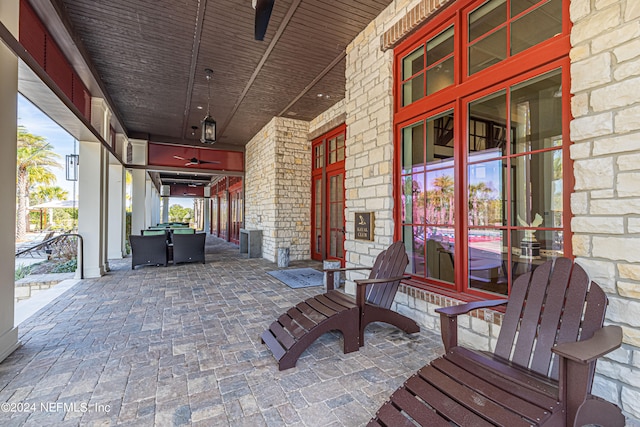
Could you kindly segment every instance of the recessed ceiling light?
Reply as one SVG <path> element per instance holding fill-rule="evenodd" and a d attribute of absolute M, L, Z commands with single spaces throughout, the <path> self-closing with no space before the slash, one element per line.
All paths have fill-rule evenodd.
<path fill-rule="evenodd" d="M 322 93 L 318 93 L 317 96 L 318 98 L 322 98 L 324 95 Z"/>
<path fill-rule="evenodd" d="M 204 107 L 199 105 L 196 107 L 198 110 L 202 110 L 203 108 Z"/>
<path fill-rule="evenodd" d="M 287 115 L 294 116 L 295 116 L 299 113 L 293 111 L 289 111 L 288 113 L 287 111 Z"/>

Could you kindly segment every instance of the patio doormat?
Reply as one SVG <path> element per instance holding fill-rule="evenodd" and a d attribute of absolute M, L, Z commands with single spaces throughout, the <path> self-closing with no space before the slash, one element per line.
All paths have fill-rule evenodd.
<path fill-rule="evenodd" d="M 323 272 L 310 268 L 298 268 L 296 269 L 288 269 L 271 271 L 267 272 L 270 275 L 284 283 L 291 288 L 298 288 L 318 286 L 323 286 Z"/>

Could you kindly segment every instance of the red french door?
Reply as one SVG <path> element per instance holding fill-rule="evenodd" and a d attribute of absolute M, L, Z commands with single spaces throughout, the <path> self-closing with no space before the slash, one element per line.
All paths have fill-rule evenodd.
<path fill-rule="evenodd" d="M 311 244 L 312 258 L 316 260 L 338 260 L 344 267 L 345 255 L 344 247 L 345 237 L 345 189 L 344 185 L 345 169 L 345 147 L 346 125 L 341 125 L 314 140 L 312 146 L 313 153 L 312 170 L 312 240 Z"/>

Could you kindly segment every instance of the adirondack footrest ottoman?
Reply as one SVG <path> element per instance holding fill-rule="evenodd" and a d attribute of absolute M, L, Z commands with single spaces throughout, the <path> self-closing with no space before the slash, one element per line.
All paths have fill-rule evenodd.
<path fill-rule="evenodd" d="M 261 340 L 267 346 L 278 361 L 279 371 L 294 367 L 301 354 L 318 338 L 325 333 L 334 330 L 340 331 L 343 336 L 345 354 L 359 350 L 359 339 L 358 321 L 359 313 L 358 306 L 350 299 L 338 291 L 330 291 L 330 292 L 305 300 L 290 309 L 276 320 L 261 334 Z"/>

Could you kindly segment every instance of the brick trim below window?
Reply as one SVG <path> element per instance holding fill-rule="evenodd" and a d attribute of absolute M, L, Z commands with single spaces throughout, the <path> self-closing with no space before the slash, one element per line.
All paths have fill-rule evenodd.
<path fill-rule="evenodd" d="M 412 9 L 381 36 L 381 49 L 384 51 L 393 48 L 407 36 L 429 19 L 433 17 L 446 6 L 454 2 L 456 0 L 422 0 L 419 4 Z"/>
<path fill-rule="evenodd" d="M 398 292 L 406 294 L 410 298 L 423 301 L 440 307 L 455 306 L 463 303 L 462 301 L 439 294 L 407 285 L 401 284 L 398 289 Z M 490 309 L 477 309 L 468 313 L 469 316 L 480 319 L 492 324 L 500 326 L 502 323 L 503 313 Z"/>

